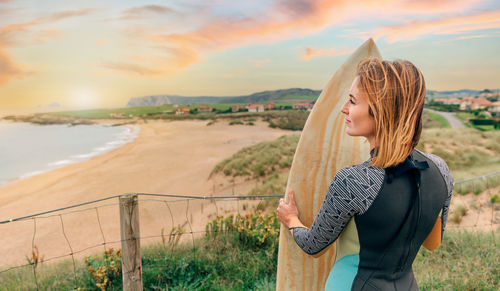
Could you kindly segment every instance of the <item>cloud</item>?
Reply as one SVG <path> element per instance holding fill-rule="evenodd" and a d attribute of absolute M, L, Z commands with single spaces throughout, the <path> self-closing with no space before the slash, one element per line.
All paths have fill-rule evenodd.
<path fill-rule="evenodd" d="M 231 48 L 260 43 L 272 43 L 294 37 L 300 37 L 321 30 L 331 24 L 339 21 L 345 17 L 342 11 L 347 2 L 340 0 L 326 2 L 317 0 L 311 1 L 279 1 L 264 14 L 251 17 L 216 17 L 209 19 L 198 28 L 186 33 L 144 33 L 144 30 L 133 28 L 126 31 L 129 37 L 140 40 L 154 43 L 163 49 L 170 60 L 166 63 L 159 63 L 163 67 L 151 71 L 158 72 L 173 73 L 203 59 L 204 54 L 218 52 Z M 157 66 L 151 63 L 148 67 Z"/>
<path fill-rule="evenodd" d="M 28 75 L 33 74 L 33 71 L 29 71 L 25 69 L 14 60 L 11 57 L 6 51 L 7 49 L 25 44 L 42 43 L 51 40 L 58 39 L 65 36 L 63 32 L 57 29 L 45 29 L 36 31 L 36 27 L 40 25 L 56 22 L 67 18 L 83 16 L 93 13 L 96 9 L 83 9 L 79 10 L 71 10 L 58 12 L 41 17 L 35 19 L 27 22 L 8 25 L 0 28 L 0 85 L 6 84 L 8 82 L 13 79 L 22 79 Z"/>
<path fill-rule="evenodd" d="M 67 34 L 57 29 L 50 29 L 48 30 L 43 30 L 39 32 L 36 36 L 36 41 L 40 43 L 52 40 L 63 38 Z"/>
<path fill-rule="evenodd" d="M 366 14 L 372 17 L 376 17 L 384 19 L 388 15 L 392 17 L 392 19 L 397 18 L 401 19 L 410 15 L 430 15 L 440 13 L 446 13 L 463 12 L 470 8 L 475 4 L 485 0 L 438 0 L 440 1 L 432 0 L 404 0 L 400 1 L 394 0 L 366 0 L 368 1 L 363 1 L 356 6 L 352 6 L 356 9 L 352 11 L 352 15 L 356 17 L 356 14 Z"/>
<path fill-rule="evenodd" d="M 481 34 L 479 35 L 473 35 L 461 36 L 454 39 L 455 40 L 474 39 L 477 38 L 481 38 L 490 37 L 490 35 L 485 34 Z"/>
<path fill-rule="evenodd" d="M 258 44 L 269 44 L 293 38 L 299 38 L 319 32 L 327 27 L 347 21 L 354 22 L 358 19 L 367 19 L 377 17 L 385 19 L 387 15 L 392 15 L 394 20 L 401 19 L 406 19 L 410 16 L 434 15 L 444 12 L 450 13 L 467 9 L 480 0 L 444 0 L 440 1 L 424 0 L 408 0 L 404 1 L 388 0 L 373 0 L 355 1 L 333 0 L 329 1 L 315 0 L 276 0 L 264 10 L 248 11 L 242 11 L 221 15 L 214 12 L 202 14 L 195 20 L 184 17 L 179 18 L 179 24 L 170 25 L 154 30 L 150 28 L 142 28 L 135 25 L 125 30 L 127 37 L 141 43 L 149 43 L 161 48 L 163 54 L 170 59 L 166 62 L 145 62 L 131 61 L 141 67 L 156 68 L 151 70 L 155 74 L 159 72 L 170 74 L 185 68 L 204 59 L 207 54 L 221 52 L 228 49 Z M 358 36 L 365 39 L 374 35 L 381 37 L 389 37 L 392 42 L 404 39 L 407 30 L 411 37 L 419 37 L 418 30 L 412 30 L 414 24 L 422 28 L 422 35 L 437 32 L 421 27 L 423 22 L 413 20 L 405 30 L 403 26 L 386 26 L 364 33 L 359 32 Z M 122 17 L 138 17 L 159 10 L 163 13 L 171 12 L 169 8 L 144 6 L 125 10 Z M 311 49 L 304 52 L 303 59 L 322 56 L 332 56 L 350 53 L 346 51 Z M 205 6 L 198 9 L 205 11 L 210 5 Z M 127 59 L 122 62 L 129 65 L 131 60 Z M 224 7 L 220 3 L 214 7 Z M 174 26 L 177 31 L 171 31 Z"/>
<path fill-rule="evenodd" d="M 145 75 L 151 76 L 164 74 L 165 73 L 161 71 L 153 68 L 150 68 L 136 64 L 128 63 L 110 62 L 105 63 L 101 64 L 101 67 L 112 70 L 119 71 L 131 74 L 144 76 Z M 100 71 L 97 73 L 101 74 L 104 72 Z"/>
<path fill-rule="evenodd" d="M 442 0 L 438 1 L 434 0 L 409 0 L 400 2 L 401 8 L 408 13 L 421 13 L 426 14 L 443 12 L 448 13 L 455 11 L 464 11 L 472 6 L 477 3 L 481 2 L 483 0 Z M 393 5 L 393 3 L 390 4 Z"/>
<path fill-rule="evenodd" d="M 339 50 L 334 48 L 328 49 L 317 49 L 308 47 L 307 49 L 306 47 L 304 52 L 301 56 L 301 60 L 308 60 L 313 57 L 329 57 L 345 55 L 349 54 L 355 51 L 353 50 L 355 49 L 345 49 Z"/>
<path fill-rule="evenodd" d="M 39 36 L 34 38 L 30 35 L 29 35 L 36 26 L 56 22 L 67 18 L 84 16 L 95 12 L 97 9 L 83 9 L 79 10 L 72 10 L 57 12 L 46 16 L 40 17 L 28 22 L 13 24 L 6 26 L 0 28 L 0 46 L 14 46 L 20 44 L 32 43 L 30 41 L 34 39 L 37 40 L 44 39 L 48 40 L 53 38 L 46 38 L 47 32 L 42 32 Z M 52 30 L 52 36 L 54 36 L 56 30 Z M 60 32 L 58 37 L 62 35 Z"/>
<path fill-rule="evenodd" d="M 386 26 L 383 26 L 363 34 L 364 35 L 374 35 L 375 38 L 380 38 L 385 37 L 389 43 L 395 43 L 393 42 L 415 40 L 427 35 L 455 34 L 486 29 L 496 29 L 500 28 L 500 12 L 491 12 L 487 11 L 472 15 L 448 16 L 440 19 L 430 20 L 413 20 L 402 24 Z"/>
<path fill-rule="evenodd" d="M 127 9 L 122 12 L 122 16 L 116 19 L 117 20 L 126 20 L 137 19 L 147 17 L 151 15 L 163 15 L 172 13 L 176 12 L 174 10 L 166 6 L 156 5 L 146 5 L 144 6 Z"/>
<path fill-rule="evenodd" d="M 29 74 L 29 72 L 24 71 L 21 67 L 21 66 L 17 64 L 13 61 L 9 55 L 0 49 L 0 85 L 6 84 L 8 82 L 12 79 L 23 79 L 25 75 Z"/>

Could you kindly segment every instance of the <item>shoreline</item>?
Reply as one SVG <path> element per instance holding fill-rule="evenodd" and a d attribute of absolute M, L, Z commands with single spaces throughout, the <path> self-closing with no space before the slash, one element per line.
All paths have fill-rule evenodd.
<path fill-rule="evenodd" d="M 113 150 L 85 161 L 72 164 L 7 185 L 0 188 L 0 221 L 33 214 L 125 193 L 152 193 L 209 196 L 214 194 L 232 196 L 232 190 L 219 187 L 218 181 L 208 179 L 210 173 L 215 165 L 222 160 L 229 157 L 240 149 L 260 142 L 273 140 L 285 134 L 296 134 L 297 132 L 269 128 L 265 122 L 258 122 L 253 126 L 238 125 L 230 126 L 225 122 L 217 122 L 207 127 L 208 121 L 151 121 L 136 124 L 142 129 L 133 141 Z M 58 213 L 52 215 L 0 225 L 0 254 L 3 258 L 1 266 L 11 266 L 25 262 L 26 258 L 31 252 L 33 242 L 47 259 L 69 253 L 68 244 L 62 232 Z M 112 202 L 89 205 L 89 210 L 61 215 L 68 239 L 75 250 L 87 248 L 91 245 L 101 245 L 102 237 L 96 217 L 97 208 L 106 241 L 119 241 L 119 219 L 117 201 Z M 187 207 L 192 213 L 188 219 L 194 226 L 204 228 L 209 215 L 223 209 L 224 202 L 217 202 L 218 211 L 210 201 L 196 202 L 172 208 L 172 216 L 176 221 L 171 222 L 164 203 L 157 203 L 148 199 L 140 199 L 145 201 L 141 207 L 141 236 L 159 236 L 162 228 L 169 232 L 172 227 L 185 222 Z M 236 194 L 243 193 L 246 189 L 240 188 Z M 90 255 L 83 251 L 79 256 Z"/>
<path fill-rule="evenodd" d="M 69 165 L 86 161 L 100 155 L 102 155 L 133 141 L 140 132 L 140 126 L 128 124 L 121 125 L 111 124 L 106 121 L 101 123 L 86 124 L 84 125 L 99 126 L 121 126 L 129 132 L 121 132 L 116 138 L 101 145 L 88 150 L 88 152 L 68 156 L 60 157 L 44 165 L 23 173 L 18 174 L 14 177 L 6 180 L 0 181 L 0 188 L 29 178 L 38 175 L 46 173 L 60 168 Z M 35 123 L 4 120 L 0 120 L 0 123 L 26 123 L 34 125 L 39 125 Z M 62 124 L 50 124 L 53 125 L 64 125 Z M 68 126 L 72 126 L 69 123 Z"/>

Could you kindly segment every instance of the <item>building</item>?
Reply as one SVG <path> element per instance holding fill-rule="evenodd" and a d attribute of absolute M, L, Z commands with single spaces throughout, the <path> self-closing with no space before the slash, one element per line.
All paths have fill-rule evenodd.
<path fill-rule="evenodd" d="M 293 109 L 303 109 L 308 110 L 311 105 L 312 104 L 307 102 L 305 103 L 297 103 L 292 105 Z"/>
<path fill-rule="evenodd" d="M 177 115 L 185 115 L 190 114 L 190 109 L 181 107 L 179 107 L 175 109 L 174 112 Z"/>
<path fill-rule="evenodd" d="M 116 118 L 125 117 L 124 113 L 110 113 L 110 117 L 112 118 Z"/>
<path fill-rule="evenodd" d="M 245 108 L 239 105 L 233 105 L 232 108 L 232 112 L 239 112 L 241 108 L 242 109 Z"/>
<path fill-rule="evenodd" d="M 453 98 L 449 99 L 445 98 L 437 98 L 433 100 L 434 102 L 449 105 L 458 105 L 462 104 L 463 101 L 461 99 Z M 465 98 L 469 98 L 471 97 L 467 97 Z"/>
<path fill-rule="evenodd" d="M 264 105 L 260 104 L 253 104 L 247 107 L 248 108 L 248 112 L 264 112 Z"/>
<path fill-rule="evenodd" d="M 461 110 L 470 110 L 485 109 L 493 104 L 492 103 L 492 102 L 483 97 L 476 98 L 472 97 L 467 97 L 463 98 L 459 108 Z"/>
<path fill-rule="evenodd" d="M 202 105 L 197 107 L 197 111 L 200 113 L 207 113 L 212 112 L 212 108 L 213 107 L 209 106 Z"/>
<path fill-rule="evenodd" d="M 488 111 L 495 115 L 496 116 L 500 116 L 500 101 L 498 101 L 493 103 L 492 103 L 490 107 L 489 106 Z"/>
<path fill-rule="evenodd" d="M 266 110 L 271 110 L 275 108 L 275 103 L 273 102 L 268 102 L 267 104 L 266 102 L 265 109 Z"/>
<path fill-rule="evenodd" d="M 500 92 L 484 92 L 486 93 L 482 93 L 477 97 L 489 98 L 496 99 L 498 102 L 500 99 Z"/>

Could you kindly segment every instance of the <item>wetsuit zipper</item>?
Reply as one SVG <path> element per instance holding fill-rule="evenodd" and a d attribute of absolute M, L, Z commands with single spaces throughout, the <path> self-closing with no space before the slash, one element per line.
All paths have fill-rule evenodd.
<path fill-rule="evenodd" d="M 421 214 L 421 206 L 420 185 L 420 172 L 421 171 L 417 170 L 416 179 L 416 203 L 418 203 L 417 214 L 416 220 L 414 225 L 412 227 L 411 231 L 409 235 L 410 239 L 406 242 L 410 244 L 409 245 L 404 256 L 403 257 L 400 261 L 399 267 L 397 269 L 398 272 L 401 272 L 405 268 L 408 263 L 408 258 L 410 254 L 411 250 L 413 250 L 414 239 L 416 234 L 416 230 L 419 223 L 420 218 Z"/>

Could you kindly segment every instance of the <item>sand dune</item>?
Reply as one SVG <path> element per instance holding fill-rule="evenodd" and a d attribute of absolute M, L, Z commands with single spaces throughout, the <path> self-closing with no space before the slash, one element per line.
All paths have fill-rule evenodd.
<path fill-rule="evenodd" d="M 208 179 L 210 172 L 219 161 L 230 156 L 241 148 L 261 142 L 275 139 L 282 135 L 296 132 L 271 129 L 264 123 L 257 122 L 255 126 L 229 125 L 221 120 L 207 127 L 207 121 L 178 121 L 174 122 L 150 121 L 146 124 L 138 124 L 142 129 L 134 141 L 110 152 L 87 161 L 71 165 L 26 179 L 0 188 L 0 221 L 124 193 L 137 192 L 190 195 L 230 195 L 233 190 L 213 179 Z M 26 263 L 26 258 L 31 252 L 33 242 L 39 248 L 40 254 L 46 259 L 75 252 L 80 256 L 101 251 L 104 240 L 107 247 L 120 245 L 112 241 L 119 241 L 118 199 L 113 199 L 79 208 L 56 213 L 45 217 L 0 225 L 0 246 L 1 268 Z M 153 236 L 157 241 L 163 227 L 167 235 L 172 227 L 183 223 L 185 228 L 202 231 L 208 216 L 235 207 L 234 202 L 192 201 L 173 199 L 166 203 L 161 198 L 141 197 L 140 201 L 141 237 Z M 245 184 L 240 187 L 237 194 L 245 194 Z M 143 245 L 151 240 L 143 239 Z"/>

